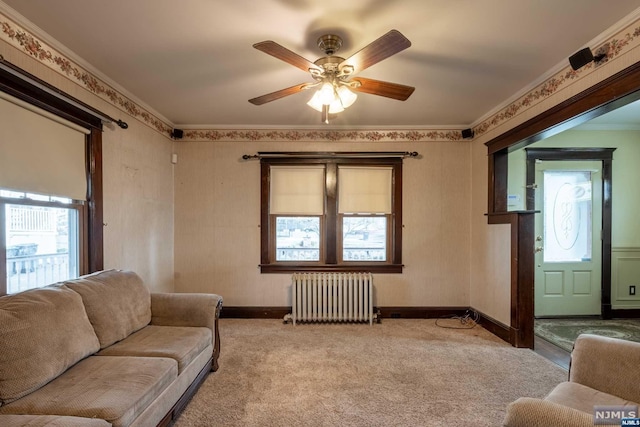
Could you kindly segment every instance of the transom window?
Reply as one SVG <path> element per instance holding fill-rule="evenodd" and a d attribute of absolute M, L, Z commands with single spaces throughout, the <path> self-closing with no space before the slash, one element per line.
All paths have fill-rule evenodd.
<path fill-rule="evenodd" d="M 402 158 L 314 158 L 270 157 L 262 159 L 262 239 L 261 271 L 265 273 L 297 271 L 352 271 L 401 272 Z"/>

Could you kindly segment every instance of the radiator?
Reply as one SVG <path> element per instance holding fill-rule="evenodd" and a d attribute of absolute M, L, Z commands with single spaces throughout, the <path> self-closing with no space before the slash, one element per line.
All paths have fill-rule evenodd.
<path fill-rule="evenodd" d="M 371 273 L 294 273 L 292 277 L 292 312 L 290 318 L 294 325 L 298 322 L 368 322 L 372 324 L 375 317 L 373 311 L 373 277 Z"/>

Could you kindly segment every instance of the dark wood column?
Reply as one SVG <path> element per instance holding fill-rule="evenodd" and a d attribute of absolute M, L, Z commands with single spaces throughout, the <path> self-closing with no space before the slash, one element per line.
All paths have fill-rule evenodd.
<path fill-rule="evenodd" d="M 510 257 L 511 277 L 511 315 L 510 320 L 511 324 L 509 342 L 516 347 L 533 348 L 534 330 L 534 229 L 535 211 L 518 211 L 516 212 L 499 213 L 488 215 L 488 224 L 511 224 L 511 253 Z"/>

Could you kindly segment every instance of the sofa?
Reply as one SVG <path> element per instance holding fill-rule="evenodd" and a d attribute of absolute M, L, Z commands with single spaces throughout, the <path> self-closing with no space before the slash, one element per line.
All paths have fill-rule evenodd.
<path fill-rule="evenodd" d="M 523 397 L 508 405 L 503 425 L 510 427 L 594 427 L 595 406 L 607 407 L 611 406 L 628 408 L 636 411 L 640 401 L 640 343 L 588 334 L 582 334 L 575 341 L 571 357 L 568 381 L 560 383 L 543 399 Z"/>
<path fill-rule="evenodd" d="M 130 271 L 106 270 L 49 286 L 0 297 L 0 426 L 129 427 L 170 426 L 209 373 L 216 370 L 220 348 L 218 320 L 223 298 L 214 294 L 151 293 L 138 275 Z"/>

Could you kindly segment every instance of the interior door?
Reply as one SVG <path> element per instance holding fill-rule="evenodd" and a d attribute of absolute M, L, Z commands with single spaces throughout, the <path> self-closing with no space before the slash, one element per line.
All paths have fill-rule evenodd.
<path fill-rule="evenodd" d="M 594 315 L 601 315 L 601 281 L 602 245 L 601 241 L 602 219 L 602 163 L 598 161 L 536 161 L 536 177 L 535 208 L 541 213 L 536 216 L 535 317 Z"/>

